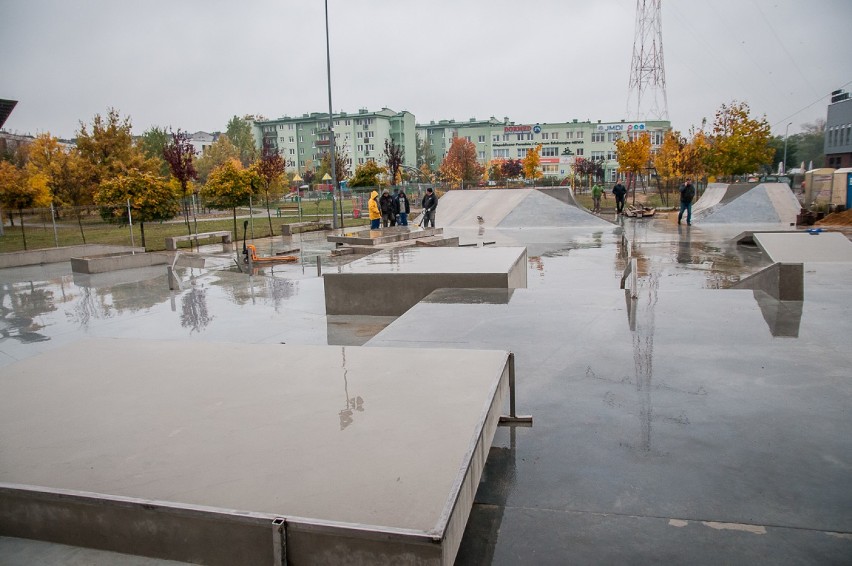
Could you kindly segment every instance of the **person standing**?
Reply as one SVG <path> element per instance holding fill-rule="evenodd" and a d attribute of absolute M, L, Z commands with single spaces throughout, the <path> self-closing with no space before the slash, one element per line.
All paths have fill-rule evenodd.
<path fill-rule="evenodd" d="M 602 187 L 596 182 L 592 188 L 593 208 L 593 213 L 598 214 L 600 213 L 601 196 L 604 192 Z"/>
<path fill-rule="evenodd" d="M 380 220 L 382 216 L 378 204 L 378 192 L 374 189 L 371 193 L 368 205 L 370 222 L 370 229 L 378 229 L 380 226 Z"/>
<path fill-rule="evenodd" d="M 691 225 L 692 203 L 695 196 L 695 189 L 692 183 L 692 179 L 687 179 L 685 183 L 679 188 L 680 194 L 680 208 L 677 223 L 681 225 L 682 217 L 685 210 L 687 213 L 687 225 Z"/>
<path fill-rule="evenodd" d="M 395 215 L 393 209 L 393 201 L 388 190 L 386 188 L 379 200 L 379 207 L 381 211 L 382 227 L 395 226 Z"/>
<path fill-rule="evenodd" d="M 400 224 L 399 217 L 400 208 L 399 197 L 399 188 L 394 188 L 392 196 L 392 213 L 391 226 L 396 226 L 394 225 Z"/>
<path fill-rule="evenodd" d="M 613 187 L 612 192 L 614 194 L 616 201 L 617 214 L 622 214 L 623 209 L 625 205 L 626 199 L 627 190 L 621 182 L 617 182 L 617 184 Z"/>
<path fill-rule="evenodd" d="M 432 227 L 435 228 L 435 211 L 437 207 L 438 200 L 434 193 L 433 189 L 430 187 L 426 189 L 426 193 L 423 198 L 421 203 L 423 210 L 423 224 L 424 228 L 429 227 L 430 221 Z"/>
<path fill-rule="evenodd" d="M 408 222 L 407 218 L 410 211 L 410 202 L 405 193 L 404 188 L 399 190 L 398 199 L 399 223 L 402 226 L 408 226 Z"/>

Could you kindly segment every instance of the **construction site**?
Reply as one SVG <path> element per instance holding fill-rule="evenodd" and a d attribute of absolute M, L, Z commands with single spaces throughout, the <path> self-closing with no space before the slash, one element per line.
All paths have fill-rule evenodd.
<path fill-rule="evenodd" d="M 450 191 L 439 199 L 435 228 L 344 229 L 202 245 L 195 251 L 160 252 L 154 261 L 138 250 L 64 249 L 6 254 L 1 258 L 0 419 L 0 564 L 416 564 L 717 563 L 844 564 L 852 557 L 851 414 L 852 245 L 846 235 L 825 225 L 797 227 L 798 201 L 783 183 L 711 185 L 693 206 L 691 226 L 676 223 L 676 210 L 642 218 L 589 213 L 567 188 Z"/>

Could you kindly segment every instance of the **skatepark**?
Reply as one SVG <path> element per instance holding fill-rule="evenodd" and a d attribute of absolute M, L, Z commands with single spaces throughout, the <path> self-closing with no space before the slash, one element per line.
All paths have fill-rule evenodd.
<path fill-rule="evenodd" d="M 373 254 L 339 255 L 328 233 L 301 234 L 252 242 L 263 256 L 298 247 L 298 262 L 241 269 L 222 245 L 202 246 L 196 260 L 174 264 L 179 288 L 171 290 L 165 264 L 91 274 L 74 272 L 69 260 L 0 269 L 0 564 L 335 563 L 523 564 L 610 563 L 845 563 L 852 554 L 850 335 L 852 331 L 852 243 L 840 233 L 797 230 L 795 196 L 771 184 L 710 185 L 693 207 L 693 226 L 675 224 L 676 211 L 641 219 L 593 215 L 578 205 L 569 189 L 452 191 L 440 198 L 435 225 L 459 248 L 390 243 Z M 516 410 L 533 420 L 497 424 Z"/>

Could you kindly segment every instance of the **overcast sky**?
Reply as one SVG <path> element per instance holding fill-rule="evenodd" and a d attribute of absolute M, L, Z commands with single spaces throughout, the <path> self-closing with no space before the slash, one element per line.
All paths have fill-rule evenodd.
<path fill-rule="evenodd" d="M 322 0 L 132 0 L 0 0 L 0 97 L 20 101 L 5 125 L 6 131 L 73 137 L 80 124 L 113 107 L 131 118 L 135 134 L 155 125 L 194 131 L 221 131 L 233 115 L 259 114 L 269 118 L 328 110 L 324 5 Z M 409 110 L 420 123 L 441 119 L 508 118 L 520 124 L 587 120 L 617 121 L 628 117 L 627 101 L 636 9 L 636 0 L 328 0 L 334 111 L 357 112 L 358 108 Z M 736 99 L 750 103 L 753 116 L 766 116 L 776 134 L 799 132 L 801 124 L 825 117 L 829 92 L 839 88 L 852 89 L 852 2 L 847 0 L 663 0 L 662 23 L 669 117 L 675 129 L 685 131 L 706 117 L 710 123 L 718 106 Z"/>

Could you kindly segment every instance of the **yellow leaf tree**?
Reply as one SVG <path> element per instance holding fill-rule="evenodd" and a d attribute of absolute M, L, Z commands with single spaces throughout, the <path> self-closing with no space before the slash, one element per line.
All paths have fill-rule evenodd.
<path fill-rule="evenodd" d="M 716 113 L 714 121 L 711 145 L 707 163 L 709 172 L 717 176 L 729 178 L 758 171 L 763 164 L 771 160 L 774 152 L 770 145 L 771 135 L 770 125 L 765 117 L 758 120 L 750 117 L 750 109 L 747 103 L 734 101 L 727 105 L 723 104 Z"/>
<path fill-rule="evenodd" d="M 0 161 L 0 205 L 7 210 L 11 221 L 13 210 L 18 210 L 21 220 L 21 230 L 23 239 L 24 249 L 27 249 L 26 237 L 23 219 L 23 209 L 48 206 L 50 202 L 50 193 L 43 177 L 33 179 L 28 177 L 25 171 L 6 161 Z"/>
<path fill-rule="evenodd" d="M 682 176 L 682 151 L 686 141 L 681 138 L 680 132 L 669 130 L 664 136 L 663 141 L 658 150 L 653 157 L 653 164 L 657 175 L 663 182 L 665 188 L 664 197 L 664 201 L 668 206 L 668 196 L 671 186 Z"/>
<path fill-rule="evenodd" d="M 540 154 L 542 147 L 541 143 L 533 149 L 529 150 L 523 160 L 523 168 L 524 178 L 534 180 L 541 178 L 543 174 L 540 170 Z"/>
<path fill-rule="evenodd" d="M 636 181 L 636 176 L 640 174 L 642 170 L 647 168 L 650 162 L 651 156 L 651 142 L 650 137 L 647 132 L 644 132 L 627 140 L 623 139 L 619 139 L 615 141 L 617 159 L 619 164 L 619 171 L 628 173 L 628 190 L 633 184 L 633 204 L 635 204 Z"/>
<path fill-rule="evenodd" d="M 232 209 L 233 213 L 234 237 L 238 238 L 236 218 L 236 208 L 242 206 L 248 206 L 253 193 L 252 182 L 257 175 L 252 171 L 244 169 L 240 161 L 232 158 L 211 172 L 201 192 L 206 204 L 211 208 L 222 210 Z"/>
<path fill-rule="evenodd" d="M 690 135 L 688 141 L 684 141 L 682 149 L 680 162 L 681 172 L 684 177 L 691 177 L 697 179 L 704 179 L 707 175 L 707 163 L 711 148 L 711 141 L 703 129 L 696 131 L 694 127 L 690 129 Z"/>

